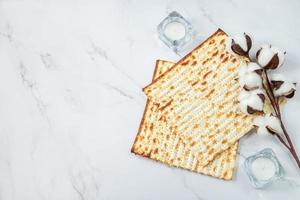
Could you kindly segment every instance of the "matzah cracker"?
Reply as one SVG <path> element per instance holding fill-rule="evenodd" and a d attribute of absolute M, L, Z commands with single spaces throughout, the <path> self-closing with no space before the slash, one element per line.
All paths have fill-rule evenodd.
<path fill-rule="evenodd" d="M 178 167 L 219 178 L 231 181 L 236 163 L 236 158 L 238 147 L 238 142 L 235 143 L 228 149 L 216 156 L 216 158 L 204 167 L 199 165 L 198 157 L 193 155 L 188 146 L 184 144 L 178 135 L 174 135 L 169 133 L 159 132 L 159 115 L 157 115 L 157 104 L 147 100 L 147 102 L 142 121 L 141 122 L 140 127 L 131 151 L 136 154 L 156 160 L 169 165 Z M 175 64 L 165 61 L 157 61 L 155 70 L 153 80 L 171 68 Z M 171 148 L 175 143 L 175 149 Z"/>
<path fill-rule="evenodd" d="M 173 152 L 180 142 L 187 146 L 192 151 L 192 155 L 198 156 L 197 165 L 204 167 L 210 162 L 219 154 L 230 147 L 253 128 L 252 125 L 253 117 L 242 113 L 239 108 L 237 97 L 241 88 L 236 80 L 239 67 L 245 63 L 247 59 L 227 51 L 226 44 L 228 37 L 225 32 L 220 29 L 199 46 L 177 63 L 170 70 L 166 72 L 143 90 L 148 97 L 157 107 L 157 113 L 158 117 L 157 132 L 163 135 L 173 135 L 176 139 L 173 144 L 169 147 L 169 151 Z"/>

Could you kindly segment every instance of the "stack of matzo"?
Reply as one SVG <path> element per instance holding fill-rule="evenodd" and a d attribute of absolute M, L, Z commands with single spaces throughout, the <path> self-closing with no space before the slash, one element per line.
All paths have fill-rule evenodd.
<path fill-rule="evenodd" d="M 252 117 L 241 113 L 238 107 L 237 95 L 240 89 L 236 80 L 239 67 L 245 63 L 245 59 L 232 53 L 227 52 L 226 47 L 227 36 L 221 29 L 212 35 L 212 36 L 177 63 L 175 64 L 164 61 L 157 61 L 153 82 L 143 90 L 148 97 L 147 104 L 137 137 L 132 148 L 132 152 L 170 165 L 179 167 L 220 178 L 228 180 L 232 178 L 235 165 L 239 139 L 252 129 Z"/>

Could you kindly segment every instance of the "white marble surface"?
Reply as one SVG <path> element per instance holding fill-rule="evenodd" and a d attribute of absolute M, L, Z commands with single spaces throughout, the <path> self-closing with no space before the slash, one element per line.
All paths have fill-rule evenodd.
<path fill-rule="evenodd" d="M 300 0 L 280 1 L 242 1 L 238 0 L 216 1 L 209 0 L 205 1 L 194 0 L 188 1 L 156 0 L 151 1 L 125 0 L 102 1 L 98 0 L 0 0 L 0 7 L 0 200 L 51 200 L 138 199 L 248 199 L 273 200 L 285 198 L 291 200 L 299 198 L 300 192 L 300 173 L 284 148 L 272 137 L 264 138 L 254 135 L 244 138 L 241 144 L 237 170 L 233 181 L 228 182 L 169 167 L 131 154 L 130 149 L 136 134 L 143 111 L 146 98 L 140 89 L 150 82 L 155 60 L 159 58 L 175 61 L 181 58 L 163 45 L 156 37 L 156 26 L 170 11 L 177 10 L 189 19 L 197 29 L 194 45 L 205 38 L 219 27 L 231 34 L 245 31 L 252 34 L 256 46 L 267 41 L 287 50 L 287 59 L 282 71 L 296 78 L 300 83 L 300 22 L 299 18 Z M 286 170 L 287 177 L 293 180 L 265 190 L 256 190 L 251 187 L 242 168 L 244 157 L 265 147 L 273 147 Z M 300 95 L 299 93 L 284 108 L 284 120 L 300 153 L 300 127 L 299 123 Z"/>

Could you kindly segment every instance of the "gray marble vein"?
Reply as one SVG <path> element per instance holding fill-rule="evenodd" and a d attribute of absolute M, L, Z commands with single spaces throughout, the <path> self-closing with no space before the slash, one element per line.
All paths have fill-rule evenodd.
<path fill-rule="evenodd" d="M 44 65 L 46 69 L 52 69 L 56 68 L 56 66 L 53 59 L 51 54 L 49 53 L 44 53 L 40 54 L 40 56 L 41 60 Z"/>
<path fill-rule="evenodd" d="M 269 42 L 287 51 L 286 64 L 280 70 L 300 83 L 300 68 L 299 47 L 300 23 L 299 19 L 300 1 L 296 0 L 281 1 L 277 0 L 263 1 L 229 0 L 223 1 L 201 0 L 179 1 L 172 0 L 136 1 L 62 0 L 1 0 L 0 5 L 0 155 L 0 200 L 115 200 L 190 199 L 194 200 L 231 199 L 298 200 L 300 193 L 299 187 L 300 174 L 288 153 L 274 138 L 250 134 L 240 140 L 238 161 L 234 179 L 229 182 L 169 167 L 132 154 L 130 150 L 136 135 L 145 106 L 146 98 L 141 89 L 151 81 L 155 60 L 162 59 L 175 62 L 220 27 L 230 35 L 246 31 L 253 36 L 254 46 Z M 264 190 L 256 190 L 252 188 L 242 166 L 245 158 L 266 147 L 272 147 L 286 170 L 284 182 Z M 174 9 L 190 20 L 196 31 L 195 38 L 185 51 L 175 54 L 159 41 L 156 34 L 156 27 L 165 16 Z M 300 149 L 299 120 L 300 96 L 296 91 L 296 96 L 285 105 L 282 112 L 289 130 L 299 153 Z"/>
<path fill-rule="evenodd" d="M 19 65 L 20 77 L 25 87 L 27 87 L 33 98 L 40 113 L 44 118 L 47 122 L 50 127 L 51 127 L 51 121 L 48 116 L 47 111 L 47 105 L 44 101 L 41 95 L 37 86 L 36 82 L 35 82 L 31 80 L 27 77 L 28 71 L 25 65 L 21 62 Z"/>
<path fill-rule="evenodd" d="M 91 45 L 92 51 L 88 53 L 92 60 L 96 59 L 94 58 L 95 55 L 99 56 L 105 60 L 110 64 L 110 66 L 114 68 L 117 72 L 121 74 L 128 79 L 136 86 L 139 88 L 141 88 L 141 87 L 137 82 L 136 80 L 135 80 L 123 70 L 117 65 L 115 63 L 112 59 L 112 58 L 108 56 L 106 51 L 100 47 L 96 45 L 93 41 L 90 41 Z M 94 56 L 93 55 L 94 53 Z"/>

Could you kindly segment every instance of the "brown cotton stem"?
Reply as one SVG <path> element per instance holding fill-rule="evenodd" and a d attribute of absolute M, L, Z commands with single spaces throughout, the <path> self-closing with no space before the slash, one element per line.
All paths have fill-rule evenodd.
<path fill-rule="evenodd" d="M 281 115 L 278 116 L 278 117 L 280 121 L 281 127 L 286 138 L 288 142 L 290 147 L 289 149 L 298 166 L 300 169 L 300 161 L 295 148 L 294 147 L 294 146 L 289 136 L 283 123 L 281 117 Z"/>
<path fill-rule="evenodd" d="M 278 103 L 276 100 L 275 96 L 274 96 L 272 88 L 266 71 L 264 68 L 263 72 L 263 76 L 265 80 L 266 83 L 264 84 L 263 82 L 263 86 L 269 99 L 272 106 L 275 112 L 276 117 L 277 116 L 280 116 L 280 113 Z M 275 135 L 280 141 L 280 142 L 290 150 L 290 148 L 289 146 L 283 139 L 279 134 L 275 134 Z"/>
<path fill-rule="evenodd" d="M 290 151 L 290 147 L 288 145 L 281 136 L 277 133 L 273 134 L 278 138 L 281 143 Z"/>
<path fill-rule="evenodd" d="M 264 87 L 266 92 L 268 96 L 272 106 L 276 114 L 276 115 L 280 115 L 280 111 L 278 103 L 274 95 L 272 87 L 270 82 L 268 76 L 266 69 L 263 70 L 263 75 L 265 79 L 266 83 L 267 84 L 263 84 L 263 88 Z"/>
<path fill-rule="evenodd" d="M 271 84 L 268 77 L 267 71 L 264 68 L 263 73 L 266 80 L 266 86 L 264 86 L 265 89 L 268 97 L 275 112 L 277 118 L 279 119 L 281 127 L 283 131 L 285 137 L 288 143 L 288 146 L 286 143 L 280 135 L 276 135 L 282 144 L 284 144 L 285 145 L 292 155 L 298 166 L 300 169 L 300 161 L 296 151 L 292 142 L 290 138 L 282 121 L 280 109 L 277 99 L 276 99 L 272 89 Z"/>
<path fill-rule="evenodd" d="M 274 110 L 276 117 L 279 119 L 281 127 L 283 131 L 285 137 L 288 143 L 288 145 L 284 139 L 279 134 L 275 134 L 275 135 L 278 139 L 290 152 L 292 156 L 296 162 L 300 170 L 300 161 L 296 151 L 292 142 L 290 138 L 282 121 L 280 109 L 279 105 L 278 100 L 275 96 L 270 82 L 268 77 L 267 70 L 265 69 L 263 69 L 263 78 L 264 78 L 266 83 L 264 84 L 263 82 L 263 86 L 269 99 L 272 106 Z M 244 56 L 249 59 L 250 62 L 252 62 L 250 57 L 249 56 L 249 55 Z"/>

